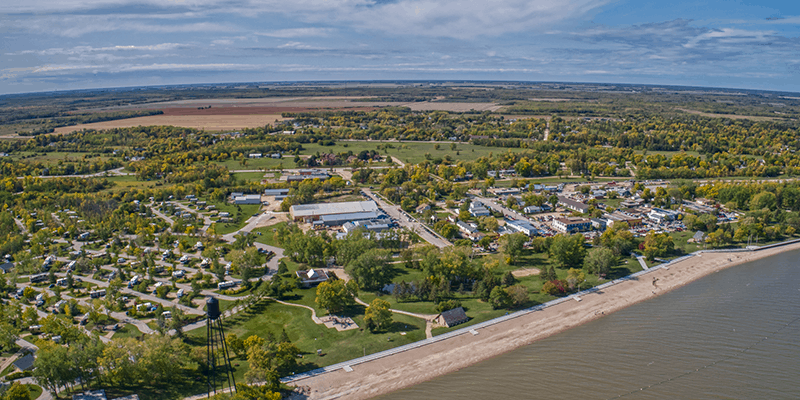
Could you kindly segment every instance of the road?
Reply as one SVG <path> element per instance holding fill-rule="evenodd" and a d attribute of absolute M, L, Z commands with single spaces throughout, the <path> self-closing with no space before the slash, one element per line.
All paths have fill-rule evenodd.
<path fill-rule="evenodd" d="M 427 227 L 401 210 L 399 206 L 390 205 L 385 201 L 376 195 L 369 189 L 363 189 L 363 191 L 367 196 L 377 202 L 380 208 L 384 210 L 387 214 L 399 222 L 400 225 L 417 234 L 424 240 L 437 247 L 442 248 L 453 245 L 451 243 L 431 230 Z"/>

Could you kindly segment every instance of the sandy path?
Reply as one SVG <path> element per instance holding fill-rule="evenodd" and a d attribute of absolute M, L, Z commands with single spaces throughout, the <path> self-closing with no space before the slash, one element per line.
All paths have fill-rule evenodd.
<path fill-rule="evenodd" d="M 416 384 L 449 373 L 592 320 L 684 285 L 721 269 L 773 255 L 785 251 L 800 249 L 800 242 L 785 246 L 754 252 L 730 253 L 706 253 L 648 273 L 635 280 L 625 281 L 599 292 L 583 295 L 581 301 L 569 301 L 513 319 L 479 329 L 477 335 L 464 334 L 407 351 L 353 366 L 351 373 L 341 369 L 311 377 L 299 379 L 290 383 L 304 389 L 308 399 L 364 399 L 383 394 Z M 653 278 L 658 279 L 656 288 L 653 284 Z"/>

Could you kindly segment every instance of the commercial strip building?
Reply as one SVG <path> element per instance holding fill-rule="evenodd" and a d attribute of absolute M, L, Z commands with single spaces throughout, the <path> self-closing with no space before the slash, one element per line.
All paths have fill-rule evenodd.
<path fill-rule="evenodd" d="M 568 198 L 563 196 L 558 196 L 558 204 L 568 209 L 578 212 L 583 213 L 588 213 L 590 206 L 586 204 Z"/>
<path fill-rule="evenodd" d="M 654 208 L 647 214 L 648 218 L 657 222 L 660 223 L 676 220 L 680 215 L 680 213 L 672 210 L 666 210 L 658 208 Z"/>
<path fill-rule="evenodd" d="M 330 203 L 295 205 L 291 206 L 289 211 L 290 215 L 294 221 L 300 221 L 311 222 L 320 220 L 326 216 L 328 225 L 338 219 L 332 216 L 347 214 L 354 214 L 346 218 L 365 219 L 377 219 L 379 216 L 379 208 L 376 201 L 369 201 Z M 342 222 L 347 222 L 354 219 L 349 219 Z"/>
<path fill-rule="evenodd" d="M 530 223 L 526 221 L 515 220 L 513 221 L 506 221 L 506 227 L 510 230 L 517 232 L 523 233 L 528 236 L 535 236 L 539 234 L 539 231 Z"/>

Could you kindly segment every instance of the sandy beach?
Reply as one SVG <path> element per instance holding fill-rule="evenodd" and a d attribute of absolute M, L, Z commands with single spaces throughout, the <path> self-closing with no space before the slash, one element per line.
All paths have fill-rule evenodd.
<path fill-rule="evenodd" d="M 417 384 L 507 352 L 664 293 L 726 268 L 788 251 L 800 249 L 800 242 L 753 252 L 730 252 L 704 253 L 642 275 L 638 279 L 621 282 L 602 291 L 581 296 L 581 301 L 569 301 L 477 330 L 477 335 L 467 333 L 417 348 L 353 366 L 350 373 L 342 369 L 293 381 L 290 385 L 295 385 L 302 393 L 294 398 L 321 399 L 366 399 Z"/>

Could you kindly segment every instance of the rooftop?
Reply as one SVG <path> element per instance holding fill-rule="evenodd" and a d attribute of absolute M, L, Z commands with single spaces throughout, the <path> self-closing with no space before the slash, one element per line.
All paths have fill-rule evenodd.
<path fill-rule="evenodd" d="M 290 206 L 290 213 L 295 217 L 306 217 L 326 215 L 378 211 L 378 205 L 373 201 L 361 201 L 359 202 L 325 203 L 317 204 L 296 205 Z"/>

